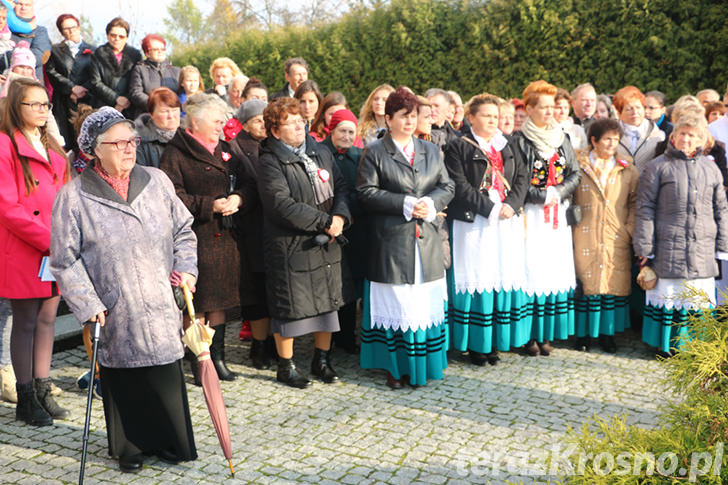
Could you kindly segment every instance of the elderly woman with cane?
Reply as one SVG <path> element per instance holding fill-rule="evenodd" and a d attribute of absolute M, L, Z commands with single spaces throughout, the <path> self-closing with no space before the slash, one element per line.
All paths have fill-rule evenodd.
<path fill-rule="evenodd" d="M 130 121 L 110 107 L 104 107 L 84 120 L 78 140 L 79 149 L 95 158 L 87 169 L 59 192 L 53 208 L 51 238 L 51 270 L 70 308 L 80 322 L 98 322 L 102 326 L 98 356 L 110 455 L 118 458 L 121 471 L 130 472 L 141 470 L 144 454 L 156 454 L 163 462 L 174 463 L 197 458 L 182 370 L 182 315 L 175 301 L 171 280 L 180 285 L 194 286 L 197 273 L 196 237 L 191 227 L 193 218 L 177 195 L 170 180 L 158 169 L 136 165 L 136 146 L 139 140 Z"/>

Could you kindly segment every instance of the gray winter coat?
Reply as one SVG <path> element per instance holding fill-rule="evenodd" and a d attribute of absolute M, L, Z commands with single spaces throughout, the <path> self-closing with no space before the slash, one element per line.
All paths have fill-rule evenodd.
<path fill-rule="evenodd" d="M 169 276 L 173 270 L 197 275 L 196 237 L 191 228 L 193 218 L 176 194 L 172 184 L 165 174 L 158 169 L 136 165 L 130 175 L 128 202 L 124 200 L 90 167 L 60 190 L 54 202 L 51 227 L 50 268 L 67 303 L 78 320 L 83 323 L 101 312 L 109 311 L 100 337 L 99 362 L 104 366 L 114 368 L 130 368 L 165 365 L 183 357 L 182 334 L 182 314 L 175 303 Z"/>
<path fill-rule="evenodd" d="M 719 273 L 715 259 L 716 251 L 728 252 L 728 206 L 720 172 L 714 162 L 701 155 L 691 158 L 670 145 L 664 154 L 650 162 L 641 175 L 637 196 L 633 246 L 638 257 L 654 256 L 651 265 L 658 277 L 691 279 L 713 277 Z"/>
<path fill-rule="evenodd" d="M 147 112 L 147 103 L 150 93 L 155 89 L 161 87 L 167 87 L 176 93 L 179 87 L 178 82 L 181 70 L 179 67 L 173 66 L 170 62 L 166 60 L 160 63 L 145 58 L 145 60 L 137 63 L 132 69 L 129 82 L 129 98 L 134 108 L 137 115 Z"/>

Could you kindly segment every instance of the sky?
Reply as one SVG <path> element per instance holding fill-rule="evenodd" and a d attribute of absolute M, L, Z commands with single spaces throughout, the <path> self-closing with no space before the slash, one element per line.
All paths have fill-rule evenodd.
<path fill-rule="evenodd" d="M 113 18 L 120 15 L 130 23 L 132 31 L 130 37 L 131 44 L 139 47 L 141 39 L 148 33 L 163 33 L 165 29 L 163 20 L 167 15 L 167 6 L 172 0 L 36 0 L 36 14 L 39 24 L 46 26 L 51 34 L 53 43 L 60 40 L 60 35 L 55 26 L 55 20 L 61 13 L 71 13 L 79 17 L 83 15 L 90 19 L 93 27 L 94 34 L 97 39 L 103 35 L 106 24 Z M 203 12 L 208 10 L 207 0 L 200 0 L 200 7 Z"/>

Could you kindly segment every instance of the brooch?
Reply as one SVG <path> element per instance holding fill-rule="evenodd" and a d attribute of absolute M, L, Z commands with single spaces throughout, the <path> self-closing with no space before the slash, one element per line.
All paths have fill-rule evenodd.
<path fill-rule="evenodd" d="M 223 151 L 221 154 L 222 158 L 225 162 L 227 162 L 231 159 L 231 155 L 228 153 Z"/>

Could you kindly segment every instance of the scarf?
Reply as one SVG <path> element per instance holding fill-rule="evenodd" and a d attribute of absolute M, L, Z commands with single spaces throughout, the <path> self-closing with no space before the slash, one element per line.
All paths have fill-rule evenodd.
<path fill-rule="evenodd" d="M 615 165 L 615 159 L 613 155 L 608 161 L 601 160 L 596 156 L 594 151 L 589 153 L 589 158 L 592 168 L 597 176 L 600 184 L 604 191 L 608 182 L 608 178 L 611 171 Z"/>
<path fill-rule="evenodd" d="M 169 142 L 173 138 L 176 133 L 176 130 L 164 130 L 158 127 L 150 118 L 150 122 L 146 125 L 147 127 L 157 140 L 165 144 Z"/>
<path fill-rule="evenodd" d="M 501 152 L 507 144 L 507 140 L 498 129 L 497 133 L 488 141 L 478 135 L 471 129 L 471 133 L 483 152 L 488 156 L 489 161 L 489 165 L 486 169 L 486 177 L 483 180 L 487 186 L 480 186 L 481 190 L 487 191 L 492 188 L 498 192 L 501 203 L 506 199 L 506 187 L 505 182 L 503 160 Z M 487 172 L 490 171 L 489 176 Z"/>
<path fill-rule="evenodd" d="M 626 124 L 620 121 L 620 123 L 624 131 L 624 134 L 630 142 L 630 153 L 633 154 L 635 153 L 638 147 L 639 140 L 644 137 L 644 133 L 645 134 L 649 125 L 649 121 L 645 118 L 642 123 L 638 126 L 634 126 Z"/>
<path fill-rule="evenodd" d="M 543 153 L 545 156 L 549 156 L 558 150 L 563 143 L 565 134 L 562 128 L 554 121 L 545 128 L 539 128 L 528 116 L 526 120 L 522 125 L 521 131 L 536 147 L 538 151 Z"/>
<path fill-rule="evenodd" d="M 105 181 L 109 184 L 112 188 L 125 202 L 128 198 L 129 183 L 130 181 L 129 177 L 125 178 L 125 179 L 114 177 L 109 174 L 103 169 L 98 161 L 93 166 L 93 170 Z"/>
<path fill-rule="evenodd" d="M 77 42 L 79 43 L 74 43 L 73 41 L 66 39 L 68 40 L 64 40 L 64 42 L 69 49 L 73 57 L 76 57 L 80 49 L 81 41 Z"/>
<path fill-rule="evenodd" d="M 319 167 L 306 153 L 306 141 L 298 147 L 294 147 L 283 142 L 280 142 L 300 158 L 303 164 L 313 191 L 315 203 L 317 208 L 322 211 L 328 213 L 333 206 L 333 190 L 330 181 L 331 174 L 325 169 Z"/>

